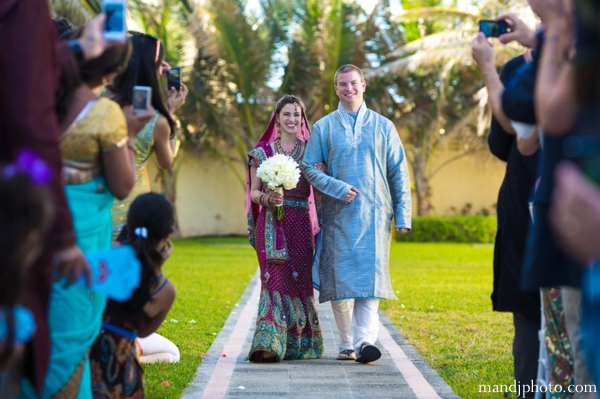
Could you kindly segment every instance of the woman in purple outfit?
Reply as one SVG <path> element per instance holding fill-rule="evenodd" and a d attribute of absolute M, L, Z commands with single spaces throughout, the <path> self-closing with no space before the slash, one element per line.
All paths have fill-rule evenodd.
<path fill-rule="evenodd" d="M 256 146 L 249 154 L 249 164 L 247 194 L 248 230 L 250 241 L 257 252 L 260 268 L 261 290 L 256 329 L 248 360 L 256 362 L 274 362 L 283 360 L 320 358 L 323 352 L 323 343 L 313 291 L 312 268 L 315 238 L 319 230 L 313 190 L 305 177 L 301 176 L 296 188 L 279 193 L 269 190 L 256 175 L 257 169 L 264 160 L 276 154 L 290 155 L 299 164 L 304 154 L 305 145 L 310 133 L 302 100 L 287 94 L 278 101 L 266 132 Z M 276 220 L 274 207 L 283 204 L 284 215 L 281 220 Z"/>

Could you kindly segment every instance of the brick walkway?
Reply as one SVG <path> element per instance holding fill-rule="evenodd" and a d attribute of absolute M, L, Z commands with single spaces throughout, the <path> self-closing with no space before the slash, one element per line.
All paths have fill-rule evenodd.
<path fill-rule="evenodd" d="M 245 361 L 251 344 L 257 311 L 259 291 L 258 277 L 255 276 L 214 342 L 199 368 L 192 385 L 184 391 L 183 399 L 212 398 L 261 397 L 286 398 L 354 398 L 451 399 L 458 397 L 439 375 L 424 362 L 385 315 L 380 310 L 380 332 L 377 344 L 382 350 L 382 358 L 373 363 L 364 365 L 351 361 L 336 361 L 339 338 L 330 304 L 326 303 L 318 306 L 325 348 L 322 359 L 313 360 L 285 361 L 280 363 L 258 364 Z"/>

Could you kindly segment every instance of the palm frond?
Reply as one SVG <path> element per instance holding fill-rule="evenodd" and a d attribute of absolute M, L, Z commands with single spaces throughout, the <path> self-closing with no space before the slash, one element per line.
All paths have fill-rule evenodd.
<path fill-rule="evenodd" d="M 406 10 L 396 18 L 397 22 L 404 23 L 413 21 L 419 18 L 425 18 L 430 17 L 440 19 L 449 19 L 468 20 L 475 21 L 484 18 L 484 16 L 479 14 L 475 14 L 452 7 L 438 6 L 431 7 L 425 7 Z"/>
<path fill-rule="evenodd" d="M 79 27 L 83 25 L 92 18 L 93 14 L 80 0 L 51 0 L 49 4 L 54 14 L 55 18 L 65 18 L 71 22 L 74 25 Z"/>

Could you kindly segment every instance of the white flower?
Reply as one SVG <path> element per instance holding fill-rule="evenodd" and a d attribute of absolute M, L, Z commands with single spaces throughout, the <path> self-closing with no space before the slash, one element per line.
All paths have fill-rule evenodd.
<path fill-rule="evenodd" d="M 282 154 L 275 154 L 275 155 L 263 161 L 257 170 L 257 177 L 259 177 L 268 188 L 273 189 L 278 187 L 282 187 L 288 190 L 294 189 L 297 185 L 300 178 L 300 171 L 299 166 L 293 158 Z"/>

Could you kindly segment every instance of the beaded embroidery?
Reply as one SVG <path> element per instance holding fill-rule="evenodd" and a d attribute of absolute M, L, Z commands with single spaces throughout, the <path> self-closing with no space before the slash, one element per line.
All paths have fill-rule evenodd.
<path fill-rule="evenodd" d="M 281 262 L 287 262 L 289 259 L 285 237 L 282 234 L 283 243 L 283 247 L 280 251 L 275 248 L 275 242 L 274 219 L 272 211 L 269 208 L 266 212 L 265 225 L 265 246 L 267 261 L 272 263 Z"/>
<path fill-rule="evenodd" d="M 340 102 L 338 106 L 338 111 L 337 113 L 340 118 L 341 123 L 344 128 L 345 132 L 346 140 L 347 144 L 352 148 L 356 148 L 362 140 L 362 123 L 366 113 L 367 109 L 365 103 L 362 104 L 359 110 L 354 129 L 352 128 L 353 122 L 352 124 L 351 118 L 341 102 Z"/>
<path fill-rule="evenodd" d="M 275 354 L 279 360 L 308 359 L 321 358 L 323 351 L 323 341 L 319 324 L 314 297 L 309 298 L 306 311 L 300 298 L 292 298 L 287 295 L 282 296 L 276 292 L 269 295 L 268 291 L 263 289 L 260 297 L 256 329 L 251 348 L 249 358 L 254 353 L 260 351 L 267 351 Z M 310 325 L 312 329 L 313 335 L 307 337 L 305 329 Z M 269 312 L 274 316 L 274 321 L 262 320 L 268 316 Z"/>

